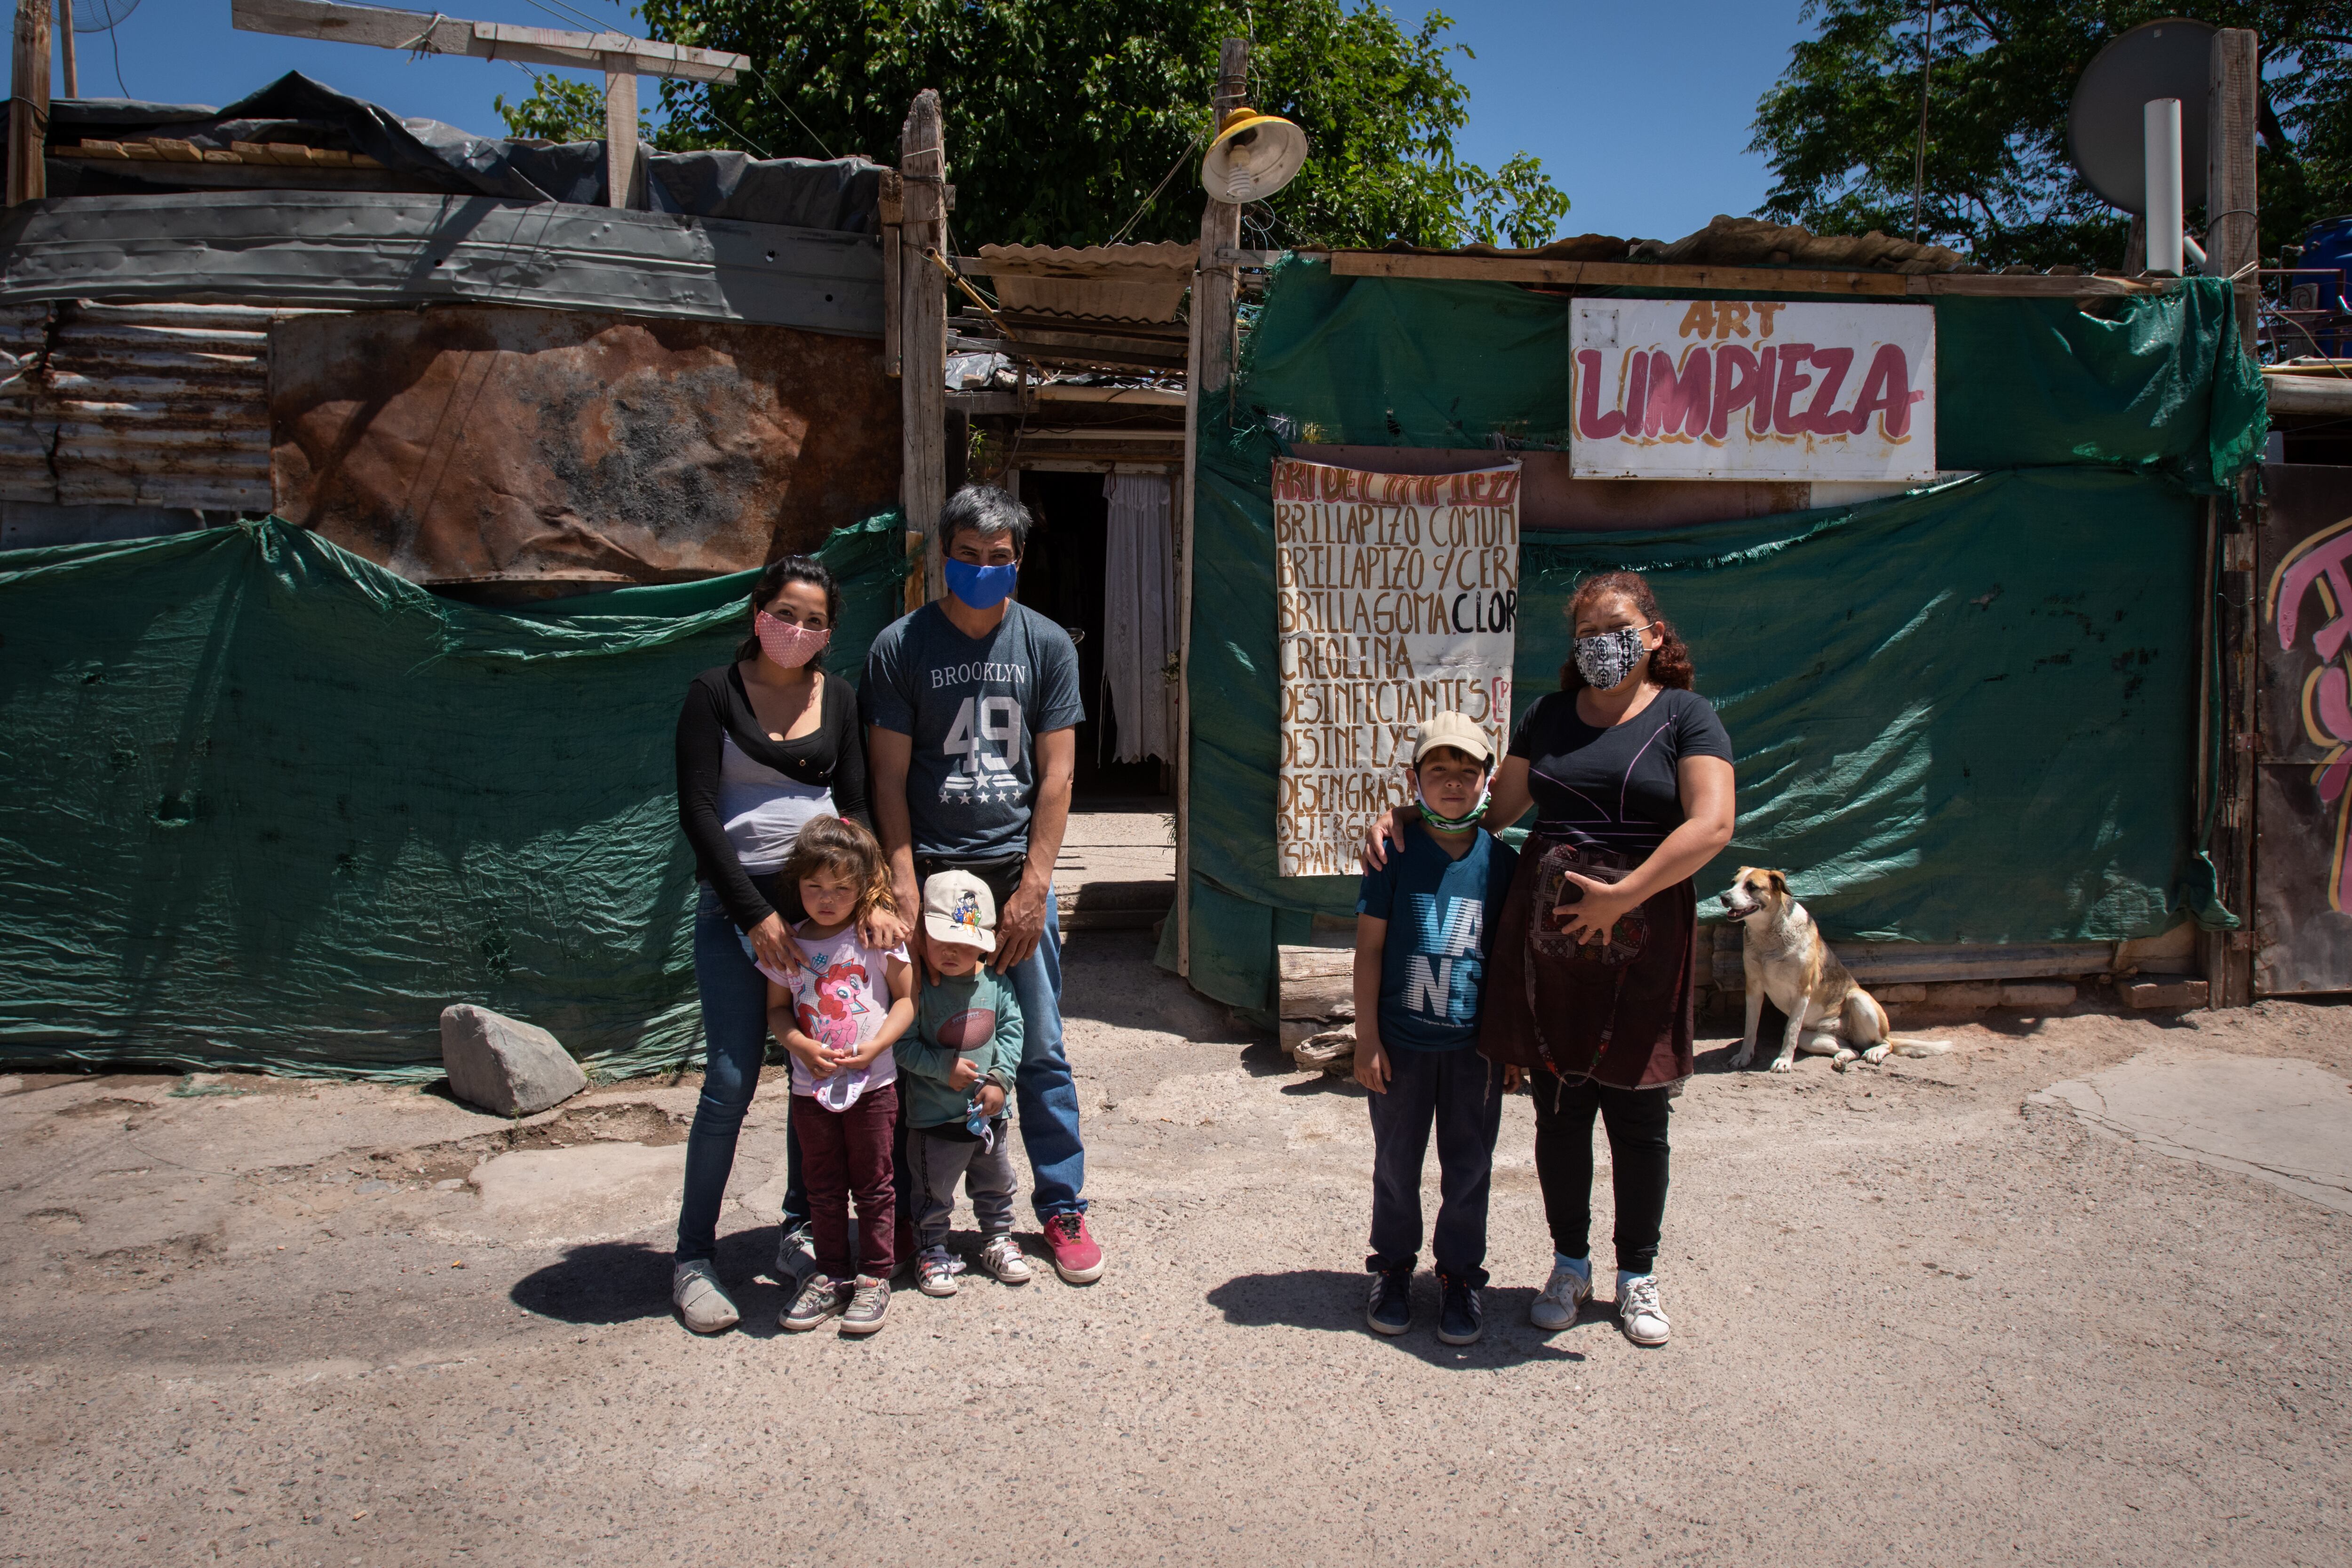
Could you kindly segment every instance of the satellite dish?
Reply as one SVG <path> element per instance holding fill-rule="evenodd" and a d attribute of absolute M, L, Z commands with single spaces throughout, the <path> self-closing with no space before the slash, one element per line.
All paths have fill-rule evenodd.
<path fill-rule="evenodd" d="M 2122 34 L 2100 51 L 2080 77 L 2069 111 L 2068 153 L 2085 183 L 2099 196 L 2125 211 L 2144 216 L 2147 209 L 2143 108 L 2150 100 L 2177 99 L 2181 102 L 2182 202 L 2193 207 L 2205 200 L 2208 170 L 2207 105 L 2211 40 L 2216 29 L 2202 22 L 2175 17 L 2145 24 Z"/>
<path fill-rule="evenodd" d="M 1240 106 L 1227 114 L 1203 161 L 1201 180 L 1214 199 L 1240 205 L 1269 196 L 1287 184 L 1299 172 L 1308 153 L 1305 133 L 1289 121 Z"/>
<path fill-rule="evenodd" d="M 116 27 L 136 9 L 141 0 L 74 0 L 72 16 L 73 31 L 79 33 L 102 33 Z"/>

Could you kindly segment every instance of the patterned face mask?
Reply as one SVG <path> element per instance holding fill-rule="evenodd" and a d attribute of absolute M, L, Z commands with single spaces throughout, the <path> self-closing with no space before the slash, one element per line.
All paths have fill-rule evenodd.
<path fill-rule="evenodd" d="M 797 626 L 761 610 L 755 616 L 755 631 L 766 657 L 782 668 L 794 668 L 807 664 L 828 644 L 831 631 Z"/>
<path fill-rule="evenodd" d="M 1645 626 L 1630 627 L 1575 638 L 1574 656 L 1579 671 L 1588 684 L 1597 690 L 1612 690 L 1622 683 L 1645 653 L 1640 636 Z"/>

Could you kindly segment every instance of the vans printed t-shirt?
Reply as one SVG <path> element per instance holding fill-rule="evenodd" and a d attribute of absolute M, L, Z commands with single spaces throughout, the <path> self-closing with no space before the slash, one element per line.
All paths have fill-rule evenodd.
<path fill-rule="evenodd" d="M 861 692 L 867 723 L 911 737 L 908 793 L 914 851 L 919 855 L 980 859 L 1008 858 L 1024 852 L 1037 782 L 1034 742 L 1037 733 L 1076 727 L 1084 718 L 1077 656 L 1066 631 L 1037 612 L 1014 601 L 990 637 L 976 639 L 965 637 L 933 602 L 886 627 L 871 647 Z"/>
<path fill-rule="evenodd" d="M 1383 950 L 1378 1021 L 1382 1045 L 1391 1049 L 1450 1050 L 1475 1044 L 1483 993 L 1486 935 L 1495 926 L 1517 862 L 1517 853 L 1481 829 L 1472 847 L 1458 860 L 1448 856 L 1416 821 L 1379 869 L 1363 873 L 1357 910 L 1388 921 Z"/>

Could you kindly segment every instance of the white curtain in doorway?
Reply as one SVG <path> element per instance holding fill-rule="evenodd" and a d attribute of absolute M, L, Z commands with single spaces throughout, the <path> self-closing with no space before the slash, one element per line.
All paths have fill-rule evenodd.
<path fill-rule="evenodd" d="M 1176 611 L 1171 539 L 1171 481 L 1166 476 L 1116 473 L 1105 477 L 1108 519 L 1103 682 L 1117 728 L 1117 763 L 1137 762 L 1151 757 L 1172 762 L 1176 753 L 1174 698 L 1167 671 L 1176 652 Z"/>

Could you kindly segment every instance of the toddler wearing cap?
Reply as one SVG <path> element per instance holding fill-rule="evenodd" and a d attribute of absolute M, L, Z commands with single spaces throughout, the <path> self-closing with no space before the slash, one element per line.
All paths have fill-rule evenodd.
<path fill-rule="evenodd" d="M 897 1059 L 905 1085 L 906 1153 L 915 1210 L 913 1224 L 919 1288 L 929 1296 L 953 1296 L 960 1267 L 946 1246 L 959 1184 L 969 1193 L 983 1239 L 978 1262 L 1003 1284 L 1026 1283 L 1031 1272 L 1011 1232 L 1016 1181 L 1009 1150 L 1007 1100 L 1023 1052 L 1023 1018 L 1013 988 L 982 963 L 995 948 L 996 910 L 988 884 L 968 871 L 946 870 L 928 878 L 923 889 L 923 929 L 939 977 L 919 986 L 915 1028 L 897 1044 Z"/>

